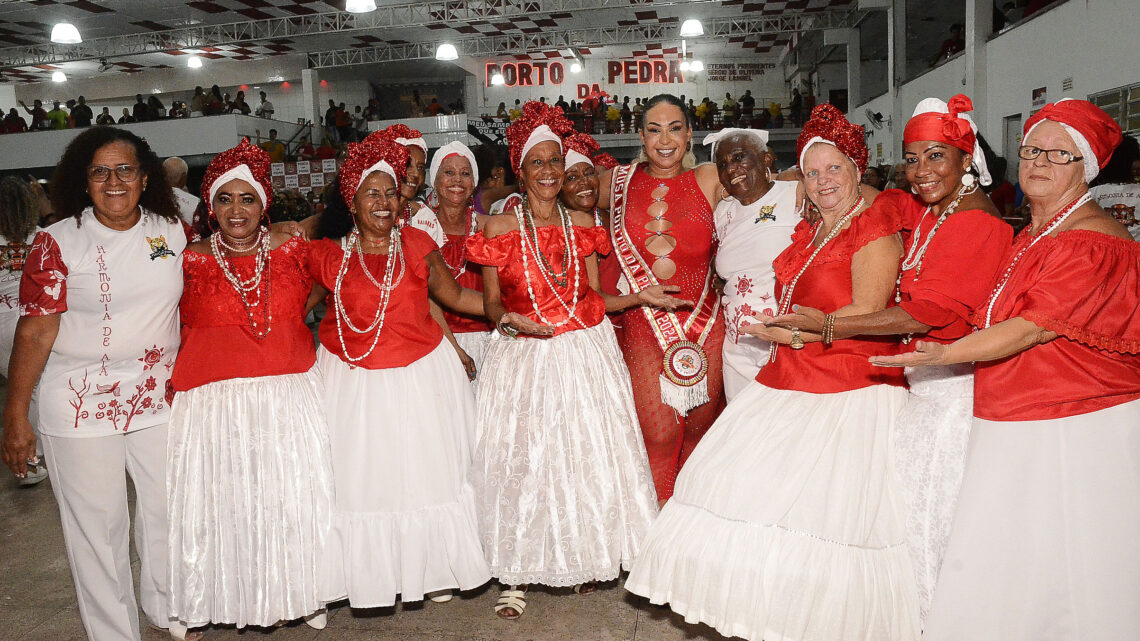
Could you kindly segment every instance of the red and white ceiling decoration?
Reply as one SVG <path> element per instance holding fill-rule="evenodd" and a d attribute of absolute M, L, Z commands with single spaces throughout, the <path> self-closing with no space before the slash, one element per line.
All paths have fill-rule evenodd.
<path fill-rule="evenodd" d="M 181 65 L 190 52 L 205 59 L 245 61 L 325 50 L 373 47 L 377 45 L 501 35 L 537 33 L 547 30 L 568 30 L 607 26 L 629 26 L 646 23 L 673 25 L 697 13 L 701 18 L 746 17 L 756 15 L 777 15 L 787 11 L 806 12 L 853 6 L 855 0 L 722 0 L 718 2 L 654 4 L 653 0 L 629 0 L 629 10 L 604 10 L 555 13 L 536 12 L 524 17 L 508 17 L 498 20 L 455 21 L 441 14 L 439 22 L 427 25 L 367 32 L 359 31 L 270 40 L 114 58 L 106 66 L 93 61 L 3 68 L 4 77 L 15 82 L 38 82 L 46 80 L 56 68 L 81 78 L 110 73 L 132 73 Z M 67 21 L 77 25 L 86 40 L 197 26 L 276 18 L 284 18 L 343 10 L 343 0 L 31 0 L 0 4 L 0 60 L 5 47 L 47 44 L 52 23 Z M 766 34 L 748 38 L 740 37 L 729 39 L 730 51 L 753 54 L 777 52 L 787 41 L 787 34 Z M 633 56 L 659 58 L 678 55 L 678 40 L 634 47 Z M 555 52 L 537 52 L 516 57 L 524 59 L 570 58 L 570 50 Z M 724 44 L 692 43 L 700 55 L 700 46 L 724 55 Z M 606 54 L 605 48 L 582 49 L 584 55 Z"/>

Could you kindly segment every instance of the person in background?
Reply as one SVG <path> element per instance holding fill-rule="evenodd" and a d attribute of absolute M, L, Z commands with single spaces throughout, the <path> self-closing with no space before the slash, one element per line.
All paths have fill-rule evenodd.
<path fill-rule="evenodd" d="M 437 98 L 433 97 L 430 103 L 426 107 L 428 112 L 430 116 L 435 116 L 439 115 L 444 111 L 444 107 L 438 102 Z"/>
<path fill-rule="evenodd" d="M 255 130 L 256 137 L 258 146 L 269 154 L 272 163 L 280 163 L 285 161 L 286 150 L 284 145 L 281 141 L 277 139 L 277 131 L 274 127 L 269 130 L 269 138 L 263 142 L 261 138 L 260 130 Z"/>
<path fill-rule="evenodd" d="M 995 157 L 992 175 L 993 182 L 988 191 L 990 199 L 1003 220 L 1009 221 L 1013 215 L 1015 206 L 1016 192 L 1015 188 L 1006 177 L 1008 163 L 1004 158 Z"/>
<path fill-rule="evenodd" d="M 943 42 L 938 53 L 934 57 L 931 61 L 931 66 L 934 66 L 952 57 L 965 49 L 964 25 L 955 23 L 950 28 L 950 37 Z"/>
<path fill-rule="evenodd" d="M 30 246 L 40 218 L 40 208 L 32 184 L 42 193 L 42 189 L 34 180 L 30 183 L 14 176 L 0 177 L 0 370 L 6 382 L 9 377 L 9 365 L 19 316 L 19 287 Z M 48 474 L 42 453 L 42 444 L 38 439 L 35 456 L 28 461 L 28 473 L 22 478 L 17 479 L 17 483 L 22 486 L 34 485 L 44 480 Z M 34 427 L 37 422 L 38 413 L 33 398 L 29 411 L 29 417 Z"/>
<path fill-rule="evenodd" d="M 49 128 L 53 130 L 60 130 L 68 128 L 69 122 L 69 116 L 67 112 L 61 108 L 59 101 L 53 101 L 53 109 L 47 112 L 47 120 L 49 124 Z"/>
<path fill-rule="evenodd" d="M 235 98 L 229 106 L 229 113 L 239 113 L 243 115 L 248 115 L 251 113 L 252 109 L 245 99 L 245 95 L 244 91 L 240 90 L 237 93 Z"/>
<path fill-rule="evenodd" d="M 132 110 L 132 114 L 136 122 L 145 122 L 151 119 L 151 114 L 147 103 L 143 98 L 141 94 L 136 94 L 136 102 L 133 106 Z"/>
<path fill-rule="evenodd" d="M 156 120 L 165 119 L 167 116 L 167 110 L 157 95 L 150 95 L 147 100 L 147 111 L 149 120 Z"/>
<path fill-rule="evenodd" d="M 188 168 L 187 164 L 182 158 L 175 156 L 164 160 L 162 166 L 168 183 L 172 189 L 181 216 L 184 222 L 191 227 L 195 227 L 194 213 L 201 201 L 198 197 L 188 192 L 187 188 Z"/>
<path fill-rule="evenodd" d="M 793 126 L 797 126 L 803 121 L 804 105 L 804 101 L 801 93 L 798 87 L 793 89 L 792 97 L 789 104 L 789 114 Z M 782 110 L 779 109 L 778 103 L 773 103 L 778 107 L 773 111 L 770 106 L 770 111 L 774 119 L 782 114 Z"/>
<path fill-rule="evenodd" d="M 316 151 L 310 141 L 308 136 L 302 136 L 298 142 L 297 153 L 298 160 L 306 160 L 311 161 L 316 159 Z"/>
<path fill-rule="evenodd" d="M 28 126 L 26 120 L 21 116 L 15 108 L 11 108 L 8 113 L 4 118 L 4 126 L 7 133 L 20 133 L 28 131 Z"/>
<path fill-rule="evenodd" d="M 636 98 L 635 103 L 632 109 L 633 113 L 633 124 L 635 133 L 640 133 L 643 125 L 644 103 L 643 104 L 644 98 Z"/>
<path fill-rule="evenodd" d="M 564 96 L 560 94 L 556 102 L 555 101 L 555 106 L 561 108 L 564 112 L 568 113 L 570 110 L 570 105 L 565 101 Z"/>
<path fill-rule="evenodd" d="M 314 155 L 316 160 L 324 160 L 337 158 L 338 150 L 328 135 L 322 138 L 322 142 L 320 146 L 316 148 Z"/>
<path fill-rule="evenodd" d="M 196 86 L 192 97 L 190 101 L 189 108 L 191 117 L 197 117 L 205 115 L 207 103 L 207 97 L 202 86 Z M 264 96 L 264 91 L 262 95 Z"/>
<path fill-rule="evenodd" d="M 509 110 L 508 115 L 509 118 L 512 122 L 518 119 L 522 115 L 520 99 L 516 99 L 513 107 Z"/>
<path fill-rule="evenodd" d="M 36 99 L 33 103 L 33 107 L 29 108 L 24 101 L 20 100 L 17 104 L 21 105 L 32 118 L 30 130 L 35 131 L 48 129 L 47 115 L 47 111 L 43 109 L 42 100 Z"/>
<path fill-rule="evenodd" d="M 1131 236 L 1140 241 L 1140 182 L 1137 182 L 1137 171 L 1140 167 L 1140 146 L 1134 136 L 1125 135 L 1121 144 L 1117 146 L 1108 163 L 1092 183 L 1090 194 L 1097 204 L 1127 228 Z"/>
<path fill-rule="evenodd" d="M 337 106 L 334 116 L 335 124 L 341 144 L 345 144 L 354 140 L 354 133 L 352 125 L 352 119 L 347 110 L 344 102 L 340 102 Z"/>
<path fill-rule="evenodd" d="M 496 117 L 503 118 L 509 118 L 509 114 L 505 102 L 500 102 L 496 112 Z"/>
<path fill-rule="evenodd" d="M 726 92 L 722 108 L 723 114 L 723 127 L 736 127 L 737 112 L 739 108 L 737 101 L 732 98 L 731 93 Z"/>
<path fill-rule="evenodd" d="M 225 100 L 218 85 L 211 85 L 211 89 L 206 97 L 204 111 L 204 115 L 220 115 L 224 113 L 226 104 Z"/>
<path fill-rule="evenodd" d="M 751 122 L 754 115 L 756 102 L 750 89 L 748 89 L 743 96 L 740 97 L 739 102 L 743 121 L 742 125 L 745 127 L 751 127 Z"/>
<path fill-rule="evenodd" d="M 323 122 L 326 135 L 335 143 L 348 142 L 341 140 L 337 127 L 337 106 L 334 99 L 328 99 L 328 108 L 324 111 Z"/>
<path fill-rule="evenodd" d="M 129 108 L 124 107 L 121 115 L 117 122 L 120 124 L 124 124 L 133 123 L 137 122 L 131 112 Z"/>
<path fill-rule="evenodd" d="M 477 174 L 481 179 L 472 197 L 474 210 L 481 215 L 489 215 L 496 203 L 519 191 L 516 176 L 510 165 L 508 148 L 502 145 L 483 144 L 478 146 L 473 150 L 477 161 Z"/>
<path fill-rule="evenodd" d="M 115 124 L 115 120 L 113 116 L 109 113 L 109 107 L 103 107 L 102 112 L 96 119 L 96 124 L 102 126 L 111 125 Z"/>
<path fill-rule="evenodd" d="M 630 133 L 632 130 L 632 123 L 633 113 L 629 103 L 629 96 L 626 96 L 623 100 L 620 111 L 621 115 L 621 121 L 622 125 L 621 129 L 621 133 Z"/>
<path fill-rule="evenodd" d="M 862 184 L 867 185 L 877 190 L 884 190 L 886 182 L 880 168 L 874 165 L 868 165 L 862 176 Z"/>
<path fill-rule="evenodd" d="M 70 115 L 75 128 L 86 127 L 91 125 L 93 118 L 93 113 L 90 107 L 86 104 L 85 97 L 81 95 L 77 98 L 77 103 L 70 111 Z"/>
<path fill-rule="evenodd" d="M 267 95 L 265 91 L 259 92 L 260 102 L 255 112 L 256 116 L 261 118 L 270 119 L 273 117 L 274 109 L 272 102 L 268 100 Z"/>

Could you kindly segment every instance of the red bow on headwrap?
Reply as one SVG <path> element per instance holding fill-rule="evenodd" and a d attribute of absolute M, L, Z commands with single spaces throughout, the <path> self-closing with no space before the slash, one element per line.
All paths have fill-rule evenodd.
<path fill-rule="evenodd" d="M 1078 147 L 1085 146 L 1094 156 L 1093 162 L 1100 170 L 1108 163 L 1114 150 L 1123 140 L 1121 126 L 1101 109 L 1089 101 L 1073 99 L 1064 99 L 1054 103 L 1048 104 L 1027 120 L 1024 126 L 1025 137 L 1039 123 L 1044 120 L 1050 120 L 1069 126 L 1081 136 L 1083 140 L 1074 140 Z M 1087 155 L 1088 151 L 1082 151 L 1083 155 Z"/>
<path fill-rule="evenodd" d="M 904 129 L 904 146 L 916 141 L 938 141 L 955 147 L 966 153 L 973 154 L 975 150 L 976 137 L 969 122 L 959 116 L 960 113 L 973 111 L 972 101 L 965 95 L 957 94 L 946 103 L 949 113 L 942 113 L 933 111 L 917 114 L 908 121 Z"/>
<path fill-rule="evenodd" d="M 834 145 L 856 165 L 860 174 L 866 170 L 869 155 L 865 140 L 865 130 L 860 126 L 850 123 L 839 109 L 829 103 L 823 103 L 813 109 L 810 118 L 805 124 L 797 141 L 797 155 L 802 166 L 803 152 L 815 138 L 820 138 Z"/>
<path fill-rule="evenodd" d="M 395 181 L 397 185 L 405 179 L 409 153 L 405 147 L 383 136 L 370 135 L 360 143 L 349 143 L 347 147 L 347 157 L 339 172 L 339 189 L 346 204 L 351 204 L 362 178 L 366 172 L 381 161 L 386 162 L 395 174 Z"/>
<path fill-rule="evenodd" d="M 512 122 L 505 132 L 505 136 L 509 145 L 511 162 L 516 172 L 521 168 L 523 149 L 531 135 L 540 125 L 547 125 L 553 134 L 560 137 L 564 137 L 573 131 L 573 125 L 565 116 L 561 108 L 537 101 L 529 101 L 523 105 L 521 117 Z"/>
<path fill-rule="evenodd" d="M 251 186 L 262 189 L 262 204 L 266 208 L 271 204 L 273 191 L 270 176 L 271 158 L 267 152 L 249 142 L 249 138 L 243 138 L 238 145 L 216 155 L 208 165 L 201 184 L 202 199 L 211 207 L 211 189 L 222 176 L 242 165 L 247 167 L 250 175 L 257 184 Z M 231 176 L 231 178 L 238 178 L 241 176 Z"/>

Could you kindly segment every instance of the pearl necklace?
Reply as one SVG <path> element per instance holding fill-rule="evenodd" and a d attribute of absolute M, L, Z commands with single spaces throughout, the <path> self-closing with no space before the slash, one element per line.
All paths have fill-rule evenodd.
<path fill-rule="evenodd" d="M 271 237 L 266 228 L 259 227 L 257 239 L 250 246 L 259 245 L 255 258 L 254 274 L 247 280 L 241 279 L 231 257 L 222 250 L 234 251 L 221 238 L 221 232 L 212 235 L 210 239 L 212 252 L 224 276 L 238 294 L 246 311 L 247 319 L 254 337 L 260 340 L 265 338 L 271 330 L 272 315 L 270 302 L 271 288 L 271 280 L 268 274 L 270 259 L 270 245 Z M 262 321 L 260 330 L 254 316 L 254 308 L 262 306 Z M 248 295 L 257 291 L 257 299 L 252 301 Z M 260 290 L 264 282 L 264 291 Z"/>
<path fill-rule="evenodd" d="M 545 277 L 547 275 L 559 286 L 565 288 L 567 286 L 570 267 L 569 263 L 564 264 L 561 274 L 557 272 L 542 252 L 538 250 L 538 244 L 537 229 L 534 222 L 533 213 L 530 207 L 528 197 L 523 194 L 521 208 L 525 211 L 525 227 L 522 226 L 524 218 L 519 218 L 520 228 L 520 233 L 525 237 L 527 242 L 532 242 Z M 571 224 L 564 208 L 560 202 L 555 202 L 562 226 L 565 246 L 570 247 Z"/>
<path fill-rule="evenodd" d="M 996 303 L 1011 277 L 1014 269 L 1024 254 L 1042 239 L 1058 228 L 1076 210 L 1091 200 L 1091 196 L 1088 192 L 1063 209 L 1048 222 L 1037 235 L 1032 238 L 1011 260 L 998 284 L 992 292 L 988 302 L 984 328 L 990 327 L 992 323 L 992 314 Z"/>
<path fill-rule="evenodd" d="M 562 327 L 575 320 L 584 326 L 584 322 L 577 318 L 575 311 L 578 303 L 578 254 L 573 227 L 568 213 L 560 203 L 556 204 L 562 228 L 567 254 L 565 258 L 565 274 L 569 276 L 568 281 L 572 281 L 572 302 L 568 307 L 561 295 L 556 296 L 560 306 L 569 314 L 565 320 L 558 322 L 551 322 L 541 311 L 537 303 L 537 298 L 530 280 L 528 254 L 536 255 L 543 264 L 550 265 L 538 246 L 537 230 L 534 224 L 533 215 L 525 200 L 514 208 L 520 231 L 520 238 L 524 277 L 532 307 L 539 322 L 556 327 Z M 552 280 L 553 274 L 549 274 L 540 266 L 539 271 L 544 281 L 551 291 L 558 294 L 558 290 Z M 533 245 L 530 237 L 526 232 L 529 223 L 529 229 L 534 230 Z M 561 287 L 566 288 L 566 283 L 562 282 Z"/>
<path fill-rule="evenodd" d="M 258 236 L 247 242 L 234 242 L 234 246 L 229 244 L 220 237 L 224 235 L 220 232 L 211 236 L 213 237 L 219 237 L 219 244 L 224 248 L 232 252 L 241 253 L 248 251 L 259 244 L 263 233 L 268 230 L 263 226 L 258 228 Z"/>
<path fill-rule="evenodd" d="M 343 253 L 341 263 L 338 270 L 333 291 L 333 300 L 337 332 L 345 360 L 354 363 L 366 358 L 375 350 L 385 320 L 391 293 L 401 282 L 405 272 L 405 264 L 400 235 L 397 227 L 393 226 L 390 232 L 388 259 L 382 282 L 378 282 L 371 273 L 364 261 L 363 252 L 360 246 L 360 232 L 354 227 L 342 245 Z M 351 321 L 343 304 L 342 289 L 343 282 L 354 252 L 362 269 L 370 282 L 379 289 L 381 300 L 373 319 L 367 327 L 357 328 Z M 366 352 L 356 357 L 350 356 L 345 342 L 342 324 L 347 326 L 352 333 L 361 334 L 374 333 L 371 344 Z M 396 271 L 394 265 L 399 262 L 399 275 L 394 277 Z"/>
<path fill-rule="evenodd" d="M 964 197 L 973 193 L 977 190 L 977 183 L 968 187 L 964 185 L 959 191 L 956 198 L 952 201 L 940 215 L 935 224 L 919 246 L 919 232 L 923 222 L 932 209 L 928 206 L 915 229 L 915 233 L 907 253 L 901 264 L 901 271 L 914 269 L 916 281 L 921 271 L 923 258 L 928 247 L 942 224 L 956 211 Z"/>
<path fill-rule="evenodd" d="M 853 205 L 838 221 L 808 258 L 794 278 L 790 281 L 781 298 L 778 307 L 778 315 L 787 314 L 791 306 L 792 294 L 798 282 L 819 254 L 844 228 L 848 222 L 865 203 L 865 199 L 861 195 Z M 777 345 L 773 342 L 770 360 L 774 360 Z M 822 226 L 822 221 L 816 229 L 816 235 Z"/>
<path fill-rule="evenodd" d="M 467 208 L 467 216 L 466 227 L 463 236 L 464 240 L 461 243 L 461 253 L 455 266 L 451 265 L 444 256 L 443 258 L 444 262 L 455 279 L 466 271 L 467 259 L 467 254 L 466 239 L 471 236 L 475 225 L 476 213 L 472 205 Z"/>

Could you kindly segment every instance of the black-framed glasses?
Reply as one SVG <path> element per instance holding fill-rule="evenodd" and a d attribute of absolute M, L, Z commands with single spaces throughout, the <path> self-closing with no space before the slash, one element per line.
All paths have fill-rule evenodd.
<path fill-rule="evenodd" d="M 1082 161 L 1083 157 L 1074 155 L 1069 151 L 1057 149 L 1043 149 L 1033 146 L 1021 146 L 1018 151 L 1018 155 L 1021 159 L 1030 160 L 1036 160 L 1043 152 L 1050 163 L 1061 165 Z"/>
<path fill-rule="evenodd" d="M 140 166 L 134 165 L 122 164 L 113 168 L 100 165 L 94 165 L 87 168 L 87 177 L 90 181 L 102 183 L 109 180 L 112 172 L 123 182 L 132 182 L 138 179 L 140 175 Z"/>

